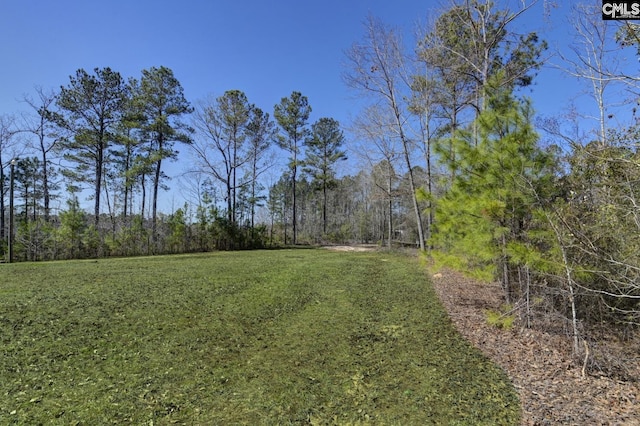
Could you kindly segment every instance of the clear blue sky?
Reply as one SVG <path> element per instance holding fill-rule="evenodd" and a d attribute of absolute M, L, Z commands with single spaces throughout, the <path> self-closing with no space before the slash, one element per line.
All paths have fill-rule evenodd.
<path fill-rule="evenodd" d="M 15 101 L 25 93 L 32 93 L 34 85 L 56 88 L 69 82 L 68 77 L 80 68 L 110 67 L 126 76 L 138 77 L 142 69 L 163 65 L 172 69 L 184 88 L 187 98 L 192 101 L 211 93 L 218 95 L 229 89 L 243 89 L 251 102 L 268 111 L 283 97 L 296 90 L 307 96 L 314 110 L 314 116 L 343 116 L 350 107 L 340 76 L 344 50 L 362 37 L 362 23 L 369 12 L 391 24 L 406 26 L 409 32 L 416 21 L 427 16 L 429 2 L 402 0 L 335 0 L 323 1 L 289 0 L 260 1 L 250 0 L 172 0 L 114 0 L 102 2 L 86 0 L 5 0 L 0 8 L 0 113 L 9 113 L 23 107 Z"/>
<path fill-rule="evenodd" d="M 109 67 L 127 77 L 139 77 L 142 69 L 163 65 L 172 69 L 184 88 L 186 96 L 192 103 L 210 94 L 219 95 L 230 89 L 244 90 L 250 102 L 271 113 L 275 103 L 295 90 L 307 96 L 313 109 L 312 121 L 324 116 L 333 117 L 345 124 L 357 113 L 357 105 L 342 81 L 344 51 L 362 39 L 364 19 L 370 14 L 393 26 L 402 27 L 406 33 L 405 42 L 411 46 L 414 29 L 441 9 L 438 1 L 420 0 L 260 0 L 117 0 L 103 1 L 81 0 L 4 0 L 0 6 L 0 114 L 15 114 L 28 108 L 18 101 L 26 94 L 34 95 L 34 86 L 56 89 L 69 82 L 69 78 L 79 67 L 90 71 L 97 67 Z M 528 94 L 533 100 L 535 109 L 543 114 L 556 115 L 577 91 L 568 79 L 559 79 L 559 73 L 546 69 Z M 541 0 L 519 23 L 519 30 L 537 30 L 553 45 L 566 42 L 568 31 L 566 20 L 567 5 L 562 1 L 547 19 L 543 13 L 545 2 Z"/>
<path fill-rule="evenodd" d="M 385 23 L 405 29 L 408 44 L 417 24 L 440 10 L 439 1 L 419 0 L 275 0 L 271 1 L 241 0 L 113 0 L 106 2 L 86 0 L 4 0 L 0 8 L 0 114 L 15 112 L 26 108 L 17 101 L 25 94 L 33 94 L 33 87 L 56 88 L 69 82 L 68 77 L 80 68 L 110 67 L 128 77 L 139 77 L 141 69 L 163 65 L 172 69 L 184 88 L 188 100 L 194 101 L 211 93 L 218 95 L 229 89 L 243 89 L 251 102 L 268 111 L 283 97 L 296 90 L 307 96 L 314 110 L 313 117 L 332 116 L 344 122 L 354 107 L 351 96 L 341 80 L 345 50 L 362 38 L 364 21 L 368 14 L 381 18 Z M 542 1 L 520 23 L 546 32 L 554 26 L 543 19 Z M 562 34 L 561 25 L 550 34 Z"/>

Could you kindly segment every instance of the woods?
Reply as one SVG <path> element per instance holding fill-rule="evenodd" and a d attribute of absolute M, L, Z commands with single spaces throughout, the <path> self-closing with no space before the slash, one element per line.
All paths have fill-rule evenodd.
<path fill-rule="evenodd" d="M 178 77 L 165 65 L 142 70 L 138 76 L 125 76 L 110 68 L 78 69 L 57 90 L 39 89 L 25 99 L 26 113 L 0 116 L 0 253 L 6 261 L 32 261 L 275 247 L 291 244 L 368 243 L 384 247 L 415 246 L 436 265 L 458 268 L 480 279 L 500 282 L 505 305 L 500 315 L 516 318 L 526 327 L 551 324 L 571 336 L 576 356 L 582 357 L 596 326 L 607 326 L 623 334 L 636 329 L 640 320 L 639 200 L 637 94 L 637 62 L 640 38 L 636 24 L 600 20 L 598 8 L 578 7 L 572 31 L 575 40 L 570 51 L 552 52 L 548 42 L 522 24 L 536 3 L 518 3 L 514 9 L 488 1 L 471 0 L 452 3 L 420 28 L 413 42 L 403 40 L 404 31 L 371 16 L 364 21 L 362 36 L 344 52 L 343 82 L 356 101 L 357 113 L 349 123 L 326 114 L 315 118 L 312 100 L 296 88 L 270 105 L 257 105 L 239 88 L 224 88 L 223 94 L 188 100 Z M 568 107 L 566 116 L 538 116 L 533 98 L 538 72 L 549 66 L 584 84 L 589 101 Z M 169 188 L 183 196 L 171 203 L 164 198 Z M 180 168 L 177 179 L 171 180 L 167 168 Z"/>

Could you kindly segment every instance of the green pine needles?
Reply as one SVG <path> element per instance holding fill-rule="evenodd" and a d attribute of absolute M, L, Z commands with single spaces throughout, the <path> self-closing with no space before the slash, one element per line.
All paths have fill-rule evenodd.
<path fill-rule="evenodd" d="M 511 258 L 510 254 L 511 246 L 527 240 L 527 232 L 534 224 L 532 217 L 537 203 L 539 190 L 551 182 L 551 157 L 537 146 L 538 137 L 531 124 L 532 111 L 529 103 L 514 97 L 510 89 L 501 84 L 502 75 L 498 74 L 488 85 L 486 106 L 468 128 L 458 130 L 450 140 L 443 141 L 438 152 L 451 173 L 451 183 L 443 197 L 437 201 L 435 231 L 432 238 L 436 260 L 448 266 L 460 267 L 478 278 L 488 280 L 499 279 L 508 291 Z"/>

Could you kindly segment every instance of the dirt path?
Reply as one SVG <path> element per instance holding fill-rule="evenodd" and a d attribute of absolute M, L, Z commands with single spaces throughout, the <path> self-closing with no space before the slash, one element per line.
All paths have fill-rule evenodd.
<path fill-rule="evenodd" d="M 324 246 L 325 249 L 336 251 L 351 252 L 366 252 L 375 251 L 380 248 L 376 245 L 370 245 L 364 244 L 362 245 L 338 245 Z"/>

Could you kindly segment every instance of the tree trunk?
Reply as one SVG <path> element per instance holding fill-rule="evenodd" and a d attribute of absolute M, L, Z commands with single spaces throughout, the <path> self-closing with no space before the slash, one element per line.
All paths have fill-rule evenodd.
<path fill-rule="evenodd" d="M 0 241 L 4 242 L 5 238 L 5 225 L 6 227 L 5 218 L 5 179 L 4 170 L 2 166 L 2 160 L 1 149 L 0 151 Z"/>
<path fill-rule="evenodd" d="M 432 176 L 431 153 L 431 141 L 428 128 L 427 127 L 425 142 L 425 152 L 427 172 L 427 192 L 429 196 L 427 208 L 428 213 L 427 216 L 427 228 L 425 237 L 426 241 L 431 241 L 431 234 L 432 226 L 434 221 L 433 200 Z M 431 249 L 430 245 L 427 245 L 427 249 L 430 250 Z"/>
<path fill-rule="evenodd" d="M 141 214 L 141 218 L 143 221 L 145 216 L 146 196 L 146 175 L 144 172 L 141 176 L 141 209 L 140 216 Z"/>
<path fill-rule="evenodd" d="M 323 235 L 326 236 L 327 232 L 327 193 L 326 182 L 323 182 Z"/>
<path fill-rule="evenodd" d="M 104 164 L 104 153 L 106 145 L 105 140 L 106 134 L 106 130 L 102 122 L 98 138 L 98 144 L 95 176 L 95 190 L 94 197 L 95 195 L 94 214 L 94 222 L 96 229 L 98 228 L 100 211 L 100 199 L 102 187 Z"/>
<path fill-rule="evenodd" d="M 502 249 L 502 257 L 501 261 L 502 265 L 502 279 L 501 279 L 504 292 L 505 292 L 505 302 L 510 305 L 511 301 L 511 287 L 509 275 L 508 263 L 508 259 L 506 251 L 506 238 L 503 234 L 501 243 Z"/>
<path fill-rule="evenodd" d="M 297 155 L 294 150 L 294 163 L 292 171 L 292 208 L 293 212 L 292 223 L 292 241 L 294 245 L 297 243 L 297 220 L 296 216 L 297 216 L 296 190 L 297 170 Z"/>
<path fill-rule="evenodd" d="M 237 144 L 236 135 L 234 131 L 233 142 L 233 148 L 232 173 L 232 206 L 231 223 L 236 224 L 237 214 L 236 210 L 237 208 Z"/>
<path fill-rule="evenodd" d="M 103 151 L 101 148 L 98 152 L 98 156 L 96 165 L 95 178 L 95 190 L 94 195 L 95 199 L 94 204 L 94 224 L 98 229 L 100 210 L 100 202 L 101 190 L 103 167 Z"/>
<path fill-rule="evenodd" d="M 387 243 L 390 250 L 392 248 L 393 226 L 393 221 L 392 217 L 393 213 L 392 185 L 392 176 L 389 172 L 388 189 L 387 193 L 388 197 L 388 239 Z"/>
<path fill-rule="evenodd" d="M 158 249 L 156 246 L 158 241 L 157 228 L 157 202 L 159 190 L 159 185 L 161 174 L 161 164 L 162 160 L 158 159 L 156 167 L 153 185 L 152 212 L 152 242 L 154 246 L 154 250 Z"/>
<path fill-rule="evenodd" d="M 44 212 L 44 220 L 48 223 L 50 219 L 50 202 L 49 183 L 47 161 L 47 157 L 46 150 L 43 149 L 42 152 L 43 182 L 43 190 Z"/>
<path fill-rule="evenodd" d="M 234 194 L 233 189 L 232 178 L 231 174 L 227 174 L 227 216 L 229 224 L 232 224 L 234 220 L 233 205 L 233 200 Z"/>
<path fill-rule="evenodd" d="M 257 169 L 257 157 L 253 155 L 252 168 L 251 191 L 251 229 L 254 230 L 255 226 L 255 207 L 257 202 L 256 197 L 256 191 Z"/>
<path fill-rule="evenodd" d="M 423 227 L 421 215 L 420 210 L 417 199 L 416 188 L 413 175 L 413 171 L 410 169 L 411 165 L 409 157 L 407 152 L 405 150 L 405 160 L 409 169 L 409 177 L 410 189 L 412 193 L 412 199 L 416 220 L 418 233 L 419 243 L 419 247 L 421 251 L 425 251 L 425 243 Z"/>

